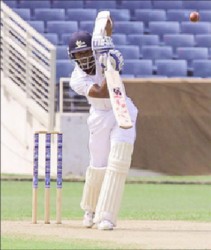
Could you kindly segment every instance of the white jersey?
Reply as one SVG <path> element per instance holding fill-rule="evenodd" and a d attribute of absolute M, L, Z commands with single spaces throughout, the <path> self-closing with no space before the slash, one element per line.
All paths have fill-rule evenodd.
<path fill-rule="evenodd" d="M 88 95 L 91 88 L 94 84 L 96 84 L 101 85 L 104 79 L 105 79 L 101 71 L 101 69 L 100 65 L 96 63 L 96 74 L 94 75 L 89 75 L 80 68 L 76 62 L 76 64 L 74 70 L 72 73 L 70 83 L 71 88 L 78 94 L 86 97 L 89 103 L 93 109 L 100 110 L 108 110 L 112 109 L 111 103 L 109 98 L 95 98 L 91 97 Z"/>
<path fill-rule="evenodd" d="M 110 141 L 134 143 L 136 135 L 135 126 L 137 114 L 137 109 L 132 102 L 130 98 L 126 99 L 131 118 L 134 125 L 131 129 L 125 129 L 119 128 L 114 115 L 110 100 L 109 98 L 93 98 L 88 95 L 91 88 L 94 84 L 101 85 L 104 79 L 104 77 L 101 71 L 101 68 L 99 64 L 96 65 L 96 75 L 88 75 L 76 64 L 75 68 L 71 76 L 70 85 L 73 90 L 77 93 L 86 97 L 88 101 L 91 105 L 90 114 L 87 120 L 88 125 L 90 133 L 89 143 L 90 157 L 90 166 L 99 167 L 105 167 L 107 163 L 108 157 L 110 150 Z"/>

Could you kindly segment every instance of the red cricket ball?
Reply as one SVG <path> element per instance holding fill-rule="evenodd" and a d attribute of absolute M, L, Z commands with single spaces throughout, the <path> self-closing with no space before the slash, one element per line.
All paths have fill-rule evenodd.
<path fill-rule="evenodd" d="M 194 22 L 198 22 L 200 18 L 200 16 L 198 12 L 191 12 L 189 17 L 190 19 L 190 21 Z"/>

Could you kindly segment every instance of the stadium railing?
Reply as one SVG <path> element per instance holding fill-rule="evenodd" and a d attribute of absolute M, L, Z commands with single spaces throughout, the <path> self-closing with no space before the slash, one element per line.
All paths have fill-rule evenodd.
<path fill-rule="evenodd" d="M 47 129 L 52 130 L 55 124 L 55 105 L 56 59 L 56 47 L 41 35 L 11 9 L 3 2 L 1 2 L 1 53 L 2 57 L 1 64 L 1 69 L 5 77 L 11 80 L 10 82 L 10 86 L 18 86 L 25 94 L 25 102 L 27 109 L 35 115 L 40 122 L 44 123 Z M 37 112 L 37 107 L 42 111 L 43 112 Z M 14 88 L 10 87 L 11 91 Z"/>

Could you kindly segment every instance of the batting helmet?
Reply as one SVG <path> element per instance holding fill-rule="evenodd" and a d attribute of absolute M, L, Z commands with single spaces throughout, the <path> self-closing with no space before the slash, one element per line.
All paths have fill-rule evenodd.
<path fill-rule="evenodd" d="M 92 38 L 91 34 L 85 31 L 80 31 L 78 32 L 74 32 L 71 37 L 70 39 L 69 46 L 68 50 L 70 58 L 73 59 L 74 59 L 74 53 L 76 53 L 80 51 L 84 51 L 92 49 L 91 48 L 91 44 Z"/>

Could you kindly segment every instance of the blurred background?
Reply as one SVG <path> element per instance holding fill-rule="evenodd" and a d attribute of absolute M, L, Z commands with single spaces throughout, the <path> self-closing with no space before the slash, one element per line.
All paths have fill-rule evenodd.
<path fill-rule="evenodd" d="M 81 29 L 92 33 L 96 16 L 99 10 L 109 10 L 114 21 L 113 42 L 122 53 L 125 61 L 122 77 L 128 96 L 132 98 L 139 109 L 139 114 L 137 124 L 137 136 L 131 169 L 131 174 L 138 175 L 198 175 L 211 174 L 211 1 L 191 1 L 187 0 L 169 1 L 148 0 L 142 1 L 125 1 L 121 0 L 105 1 L 27 0 L 3 0 L 1 4 L 1 150 L 1 167 L 2 173 L 12 173 L 31 174 L 33 167 L 33 135 L 36 130 L 61 131 L 64 135 L 63 152 L 63 172 L 64 176 L 71 174 L 84 176 L 85 171 L 89 163 L 88 140 L 89 135 L 86 120 L 89 114 L 89 106 L 85 98 L 76 94 L 69 86 L 69 81 L 74 65 L 68 58 L 67 49 L 70 34 Z M 41 140 L 40 153 L 41 173 L 44 173 L 44 141 Z M 189 21 L 189 14 L 193 11 L 198 11 L 200 15 L 200 21 L 195 23 Z M 53 152 L 52 174 L 56 174 L 56 159 Z M 54 138 L 52 147 L 56 148 L 56 142 Z"/>

